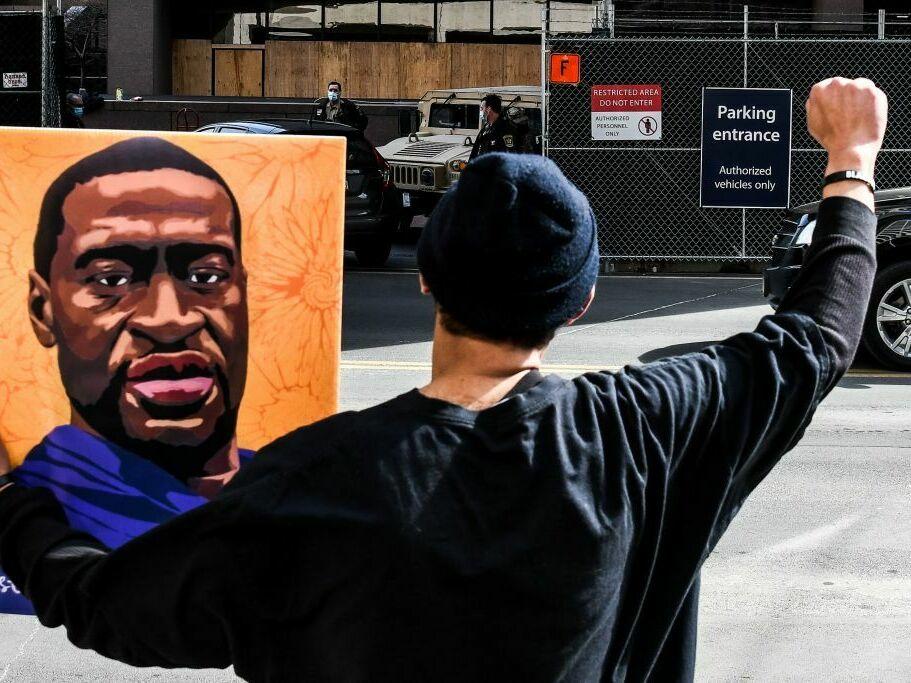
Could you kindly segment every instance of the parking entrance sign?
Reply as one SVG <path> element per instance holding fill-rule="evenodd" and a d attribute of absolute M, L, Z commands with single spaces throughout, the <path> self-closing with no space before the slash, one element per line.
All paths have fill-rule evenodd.
<path fill-rule="evenodd" d="M 660 140 L 662 136 L 662 92 L 661 85 L 598 85 L 591 88 L 591 135 L 593 140 Z"/>
<path fill-rule="evenodd" d="M 703 88 L 701 182 L 700 206 L 707 208 L 787 208 L 789 202 L 792 110 L 792 91 L 787 89 Z"/>

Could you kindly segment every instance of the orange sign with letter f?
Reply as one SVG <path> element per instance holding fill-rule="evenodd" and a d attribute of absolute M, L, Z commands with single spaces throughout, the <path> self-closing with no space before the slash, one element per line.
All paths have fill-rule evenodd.
<path fill-rule="evenodd" d="M 551 55 L 550 66 L 550 81 L 554 83 L 579 84 L 580 80 L 581 66 L 580 54 L 555 53 Z"/>

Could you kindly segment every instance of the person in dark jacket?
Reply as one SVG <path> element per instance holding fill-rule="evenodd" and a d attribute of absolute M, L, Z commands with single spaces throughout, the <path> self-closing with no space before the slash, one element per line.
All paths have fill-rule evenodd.
<path fill-rule="evenodd" d="M 686 356 L 568 379 L 540 374 L 545 349 L 557 328 L 582 314 L 591 300 L 598 268 L 596 225 L 587 200 L 550 161 L 537 156 L 494 153 L 472 162 L 432 215 L 417 250 L 423 288 L 437 303 L 432 382 L 366 411 L 340 414 L 298 430 L 265 447 L 216 499 L 114 550 L 70 529 L 52 495 L 0 478 L 0 562 L 33 601 L 42 624 L 65 627 L 73 643 L 138 666 L 227 667 L 248 680 L 441 681 L 656 681 L 693 679 L 699 569 L 751 491 L 800 439 L 818 405 L 847 370 L 857 347 L 875 270 L 873 194 L 861 180 L 828 183 L 804 266 L 778 311 L 749 331 Z M 852 170 L 871 178 L 886 124 L 886 98 L 870 81 L 833 79 L 815 86 L 808 101 L 809 130 L 829 152 L 828 173 Z"/>
<path fill-rule="evenodd" d="M 484 154 L 492 152 L 525 152 L 524 136 L 520 134 L 518 127 L 503 113 L 502 99 L 497 95 L 488 95 L 481 101 L 481 117 L 485 121 L 474 143 L 469 159 L 472 160 Z"/>
<path fill-rule="evenodd" d="M 316 101 L 315 106 L 314 118 L 318 120 L 334 122 L 351 126 L 363 132 L 367 128 L 368 117 L 363 114 L 356 103 L 341 96 L 342 85 L 336 81 L 331 81 L 327 87 L 327 96 Z"/>

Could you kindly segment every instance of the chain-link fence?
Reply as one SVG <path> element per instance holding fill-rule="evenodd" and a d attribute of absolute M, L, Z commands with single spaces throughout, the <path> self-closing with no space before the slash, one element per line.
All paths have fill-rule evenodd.
<path fill-rule="evenodd" d="M 0 125 L 13 126 L 59 126 L 61 114 L 61 88 L 60 67 L 63 57 L 62 18 L 50 12 L 45 16 L 39 11 L 0 11 L 0 110 Z"/>
<path fill-rule="evenodd" d="M 552 28 L 561 24 L 552 9 L 545 24 L 545 53 L 579 54 L 581 61 L 580 85 L 547 84 L 545 134 L 547 153 L 589 197 L 598 219 L 602 254 L 612 260 L 671 260 L 756 261 L 768 258 L 771 238 L 781 218 L 781 210 L 702 209 L 699 202 L 702 88 L 713 87 L 789 88 L 794 90 L 791 206 L 817 200 L 825 161 L 824 154 L 807 133 L 803 102 L 814 83 L 832 75 L 871 78 L 890 96 L 890 124 L 876 178 L 881 187 L 911 186 L 911 108 L 906 103 L 911 94 L 911 38 L 812 36 L 777 38 L 772 35 L 751 36 L 746 21 L 741 37 L 645 36 L 612 36 L 599 15 L 585 33 L 559 33 Z M 662 139 L 624 142 L 593 140 L 591 126 L 591 87 L 612 84 L 660 84 L 662 88 Z"/>
<path fill-rule="evenodd" d="M 0 84 L 0 125 L 25 126 L 41 126 L 42 100 L 42 17 L 40 12 L 0 12 L 0 73 L 2 77 Z"/>

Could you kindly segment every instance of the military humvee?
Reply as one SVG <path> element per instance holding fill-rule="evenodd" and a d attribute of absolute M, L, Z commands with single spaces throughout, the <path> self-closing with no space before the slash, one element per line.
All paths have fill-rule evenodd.
<path fill-rule="evenodd" d="M 419 102 L 420 123 L 418 128 L 407 137 L 399 138 L 377 149 L 392 168 L 394 183 L 402 191 L 403 213 L 403 226 L 409 225 L 413 216 L 430 213 L 445 191 L 457 181 L 468 160 L 474 142 L 481 129 L 480 102 L 486 94 L 497 94 L 502 98 L 505 113 L 518 127 L 525 140 L 525 147 L 540 154 L 542 125 L 540 88 L 532 86 L 504 86 L 487 88 L 469 88 L 428 91 Z"/>

